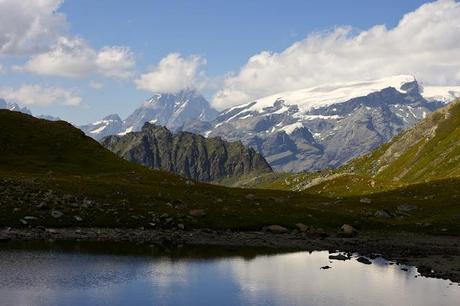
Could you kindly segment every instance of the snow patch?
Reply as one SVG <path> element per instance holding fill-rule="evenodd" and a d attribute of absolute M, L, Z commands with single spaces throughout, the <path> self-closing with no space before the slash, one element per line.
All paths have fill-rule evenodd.
<path fill-rule="evenodd" d="M 386 88 L 392 87 L 405 94 L 406 90 L 401 89 L 402 85 L 415 81 L 414 76 L 404 75 L 395 76 L 369 81 L 355 82 L 339 83 L 287 92 L 277 94 L 255 100 L 256 103 L 248 108 L 244 108 L 251 104 L 248 103 L 233 107 L 230 109 L 243 108 L 247 111 L 263 112 L 265 108 L 272 107 L 275 102 L 282 99 L 286 105 L 297 105 L 300 111 L 307 111 L 312 109 L 347 101 L 351 99 L 368 95 L 368 94 L 382 90 Z"/>
<path fill-rule="evenodd" d="M 122 136 L 127 134 L 131 132 L 132 132 L 134 127 L 132 126 L 128 128 L 124 131 L 117 134 L 121 136 Z"/>
<path fill-rule="evenodd" d="M 279 129 L 286 132 L 286 134 L 290 135 L 291 134 L 296 130 L 300 128 L 302 128 L 305 126 L 300 122 L 295 122 L 297 123 L 290 124 L 285 126 Z"/>

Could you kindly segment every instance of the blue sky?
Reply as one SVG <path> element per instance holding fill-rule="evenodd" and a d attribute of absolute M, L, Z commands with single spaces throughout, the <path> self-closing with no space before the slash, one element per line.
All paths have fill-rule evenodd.
<path fill-rule="evenodd" d="M 279 90 L 289 90 L 298 87 L 315 85 L 328 79 L 328 73 L 339 76 L 334 81 L 346 81 L 360 76 L 371 77 L 375 75 L 356 71 L 344 76 L 332 70 L 322 73 L 321 68 L 307 63 L 303 70 L 288 68 L 297 60 L 306 63 L 302 56 L 308 54 L 308 62 L 324 50 L 329 63 L 344 64 L 337 60 L 338 56 L 358 58 L 357 54 L 371 54 L 380 41 L 396 41 L 392 32 L 406 13 L 419 12 L 409 20 L 411 25 L 401 29 L 400 41 L 402 45 L 412 45 L 410 31 L 423 32 L 422 23 L 440 11 L 449 22 L 445 27 L 459 24 L 451 8 L 458 9 L 458 3 L 453 0 L 443 0 L 426 9 L 419 9 L 426 1 L 411 0 L 373 1 L 294 1 L 213 1 L 209 0 L 177 1 L 45 0 L 49 4 L 30 10 L 33 16 L 43 14 L 40 20 L 53 36 L 26 29 L 28 16 L 15 0 L 4 0 L 0 5 L 0 14 L 8 8 L 11 15 L 17 12 L 18 28 L 25 27 L 24 31 L 12 34 L 32 33 L 30 36 L 49 43 L 38 46 L 36 41 L 28 42 L 20 41 L 13 47 L 4 39 L 4 48 L 1 53 L 0 94 L 27 105 L 35 114 L 44 113 L 54 115 L 79 124 L 92 121 L 111 113 L 118 113 L 123 117 L 127 115 L 154 91 L 181 89 L 157 80 L 166 74 L 173 83 L 199 87 L 211 101 L 217 96 L 215 105 L 221 108 Z M 62 60 L 55 70 L 45 67 L 52 56 L 41 57 L 41 53 L 56 56 L 53 49 L 60 37 L 67 37 L 69 41 L 79 40 L 77 48 L 73 43 L 70 54 L 63 51 L 57 55 L 72 57 L 78 48 L 79 55 L 95 58 L 107 47 L 117 46 L 116 52 L 133 63 L 124 68 L 102 67 L 81 59 L 82 66 L 89 65 L 80 72 L 73 63 L 69 69 L 68 60 Z M 444 60 L 429 71 L 417 67 L 428 58 L 423 58 L 400 70 L 396 68 L 374 69 L 378 59 L 369 55 L 369 70 L 380 70 L 375 76 L 394 73 L 408 73 L 422 76 L 428 83 L 453 84 L 460 80 L 460 76 L 452 70 L 435 78 L 430 76 L 451 62 Z M 438 48 L 449 48 L 453 52 L 457 51 L 459 29 L 440 40 Z M 281 74 L 283 79 L 294 80 L 290 85 L 272 86 L 277 83 L 275 66 L 281 69 L 285 66 L 289 74 Z M 36 104 L 27 98 L 35 90 L 44 95 L 42 104 Z M 435 32 L 419 38 L 415 42 L 445 35 L 442 27 Z M 356 42 L 356 36 L 369 31 L 371 43 Z M 4 36 L 17 29 L 2 29 L 0 23 L 0 47 Z M 256 69 L 247 63 L 253 55 L 259 55 Z M 375 25 L 386 25 L 385 32 L 371 31 Z M 162 66 L 158 63 L 172 53 L 178 53 Z M 262 80 L 256 87 L 247 74 Z M 316 33 L 323 33 L 314 41 L 304 41 Z M 420 44 L 418 52 L 431 48 L 429 44 Z M 305 78 L 310 74 L 324 74 L 324 78 Z M 185 70 L 191 73 L 187 79 L 178 79 Z M 23 85 L 38 86 L 33 89 L 19 91 Z M 147 77 L 143 83 L 136 82 L 143 74 Z M 299 42 L 292 52 L 284 50 Z M 392 49 L 396 43 L 388 43 L 384 48 Z M 337 34 L 337 29 L 347 29 L 345 34 Z M 346 42 L 357 45 L 352 51 Z M 344 50 L 337 56 L 332 49 Z M 71 76 L 61 74 L 68 68 Z M 405 56 L 414 50 L 403 50 Z M 59 99 L 76 102 L 60 103 Z M 168 69 L 177 69 L 170 76 Z M 360 47 L 364 52 L 353 53 Z M 116 65 L 120 62 L 111 62 L 107 65 Z M 47 104 L 46 98 L 53 100 Z M 269 50 L 269 54 L 260 53 Z"/>

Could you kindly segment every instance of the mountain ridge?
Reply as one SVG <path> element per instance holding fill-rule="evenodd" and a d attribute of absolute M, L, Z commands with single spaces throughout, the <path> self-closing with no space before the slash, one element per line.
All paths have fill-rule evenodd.
<path fill-rule="evenodd" d="M 103 138 L 100 142 L 103 146 L 125 159 L 155 169 L 160 169 L 178 174 L 188 178 L 203 181 L 215 181 L 230 177 L 236 177 L 253 173 L 263 173 L 272 171 L 265 159 L 252 148 L 245 148 L 241 142 L 227 142 L 218 137 L 214 138 L 209 138 L 189 132 L 181 132 L 173 133 L 165 127 L 146 122 L 140 132 L 132 132 L 125 135 L 114 135 Z"/>

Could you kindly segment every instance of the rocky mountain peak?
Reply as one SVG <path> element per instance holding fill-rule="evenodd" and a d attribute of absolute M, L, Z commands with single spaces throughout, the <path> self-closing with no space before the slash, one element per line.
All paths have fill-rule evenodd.
<path fill-rule="evenodd" d="M 240 141 L 230 142 L 225 141 L 220 138 L 208 138 L 188 132 L 173 133 L 165 127 L 146 122 L 143 126 L 141 131 L 131 133 L 121 136 L 110 136 L 101 140 L 101 144 L 120 156 L 130 161 L 144 165 L 148 167 L 176 173 L 189 178 L 204 181 L 212 181 L 254 173 L 271 172 L 271 168 L 264 158 L 253 149 L 245 147 Z"/>

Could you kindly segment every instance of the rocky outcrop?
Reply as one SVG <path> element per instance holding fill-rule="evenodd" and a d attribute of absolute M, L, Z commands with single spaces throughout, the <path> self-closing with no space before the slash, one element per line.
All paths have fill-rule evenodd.
<path fill-rule="evenodd" d="M 188 132 L 173 133 L 164 127 L 146 123 L 140 132 L 129 133 L 123 136 L 110 136 L 101 140 L 102 145 L 125 159 L 152 168 L 173 172 L 188 178 L 208 182 L 230 177 L 235 177 L 252 173 L 270 172 L 271 168 L 261 155 L 251 148 L 247 148 L 240 142 L 228 142 L 218 138 L 208 138 Z"/>

